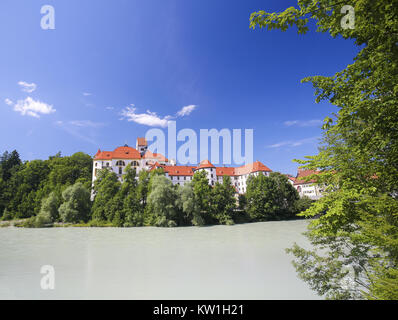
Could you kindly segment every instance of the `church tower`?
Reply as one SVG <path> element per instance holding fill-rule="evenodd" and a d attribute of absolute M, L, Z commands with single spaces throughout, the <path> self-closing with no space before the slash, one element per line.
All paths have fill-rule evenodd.
<path fill-rule="evenodd" d="M 148 148 L 147 140 L 145 138 L 139 137 L 136 141 L 136 148 L 141 155 L 142 157 L 145 154 Z"/>

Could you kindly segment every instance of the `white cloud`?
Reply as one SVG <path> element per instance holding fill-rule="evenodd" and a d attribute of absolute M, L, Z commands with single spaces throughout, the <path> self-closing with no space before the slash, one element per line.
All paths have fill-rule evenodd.
<path fill-rule="evenodd" d="M 20 81 L 19 80 L 18 85 L 22 87 L 21 88 L 22 91 L 30 93 L 36 90 L 37 86 L 35 83 L 28 83 L 24 81 Z"/>
<path fill-rule="evenodd" d="M 92 94 L 87 92 L 83 92 L 83 96 L 91 96 Z"/>
<path fill-rule="evenodd" d="M 167 127 L 169 121 L 172 117 L 171 116 L 167 116 L 163 118 L 159 117 L 155 112 L 151 112 L 148 109 L 146 113 L 142 113 L 140 114 L 136 113 L 136 109 L 133 104 L 131 107 L 126 107 L 123 111 L 122 109 L 121 115 L 125 118 L 129 121 L 135 122 L 139 124 L 156 127 Z"/>
<path fill-rule="evenodd" d="M 285 120 L 284 125 L 289 127 L 291 126 L 306 127 L 317 126 L 322 125 L 323 121 L 318 119 L 314 119 L 316 120 L 294 120 L 286 121 Z"/>
<path fill-rule="evenodd" d="M 313 137 L 297 140 L 292 140 L 284 141 L 267 146 L 267 148 L 271 148 L 290 147 L 297 147 L 305 144 L 316 143 L 317 143 L 320 137 L 318 136 L 314 137 Z"/>
<path fill-rule="evenodd" d="M 84 121 L 71 121 L 67 122 L 59 121 L 54 122 L 55 125 L 69 134 L 73 136 L 77 139 L 83 141 L 85 141 L 94 145 L 98 145 L 98 143 L 95 139 L 95 128 L 94 130 L 92 126 L 88 129 L 82 126 L 76 125 L 77 124 L 83 124 L 87 121 L 83 120 Z M 92 121 L 88 121 L 89 123 Z"/>
<path fill-rule="evenodd" d="M 50 114 L 55 112 L 56 111 L 53 107 L 53 106 L 37 100 L 32 99 L 31 97 L 27 97 L 26 99 L 22 100 L 18 100 L 17 102 L 14 106 L 14 111 L 18 112 L 22 115 L 26 115 L 38 118 L 40 118 L 40 114 Z"/>
<path fill-rule="evenodd" d="M 190 114 L 191 112 L 195 110 L 197 106 L 195 105 L 187 105 L 189 106 L 184 106 L 181 110 L 177 112 L 177 116 L 178 116 L 182 117 Z"/>
<path fill-rule="evenodd" d="M 86 127 L 97 128 L 105 126 L 105 124 L 104 123 L 89 121 L 91 120 L 73 120 L 68 123 L 74 126 L 81 127 Z"/>
<path fill-rule="evenodd" d="M 8 105 L 11 106 L 13 103 L 13 101 L 7 98 L 3 101 Z"/>
<path fill-rule="evenodd" d="M 115 108 L 113 107 L 107 107 L 104 109 L 109 110 L 113 110 Z"/>

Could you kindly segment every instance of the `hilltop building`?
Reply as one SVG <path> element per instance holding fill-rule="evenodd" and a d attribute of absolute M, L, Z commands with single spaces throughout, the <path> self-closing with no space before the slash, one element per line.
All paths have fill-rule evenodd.
<path fill-rule="evenodd" d="M 195 172 L 200 171 L 206 171 L 210 185 L 215 185 L 216 182 L 222 183 L 224 175 L 230 176 L 232 185 L 236 188 L 237 193 L 242 194 L 246 192 L 247 186 L 247 179 L 251 176 L 257 176 L 261 174 L 268 176 L 271 171 L 268 167 L 258 161 L 238 167 L 216 167 L 208 160 L 203 160 L 196 166 L 177 166 L 175 160 L 170 160 L 158 153 L 153 153 L 148 149 L 148 145 L 145 138 L 138 138 L 136 144 L 136 148 L 126 146 L 119 147 L 112 151 L 102 151 L 99 149 L 93 159 L 93 174 L 92 183 L 96 180 L 99 170 L 106 168 L 115 172 L 121 181 L 127 165 L 130 164 L 138 173 L 142 170 L 153 170 L 157 168 L 163 168 L 165 175 L 175 184 L 183 185 L 187 182 L 191 181 Z"/>

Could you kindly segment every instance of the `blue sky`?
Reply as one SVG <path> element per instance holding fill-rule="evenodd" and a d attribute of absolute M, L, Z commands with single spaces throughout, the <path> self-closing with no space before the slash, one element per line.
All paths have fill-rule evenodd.
<path fill-rule="evenodd" d="M 275 171 L 296 174 L 297 165 L 291 160 L 315 154 L 317 150 L 317 137 L 321 136 L 320 122 L 337 109 L 328 103 L 315 104 L 313 87 L 309 84 L 301 84 L 300 79 L 312 75 L 331 75 L 353 62 L 357 49 L 352 42 L 340 39 L 333 39 L 327 34 L 315 33 L 315 25 L 307 35 L 298 35 L 294 28 L 286 32 L 249 29 L 249 14 L 262 9 L 270 12 L 282 10 L 296 4 L 294 0 L 259 1 L 255 0 L 124 0 L 102 1 L 91 0 L 45 1 L 2 0 L 0 4 L 0 109 L 0 152 L 17 149 L 24 160 L 45 159 L 59 151 L 66 156 L 81 150 L 94 156 L 98 148 L 109 151 L 125 143 L 134 146 L 136 137 L 145 135 L 148 129 L 147 110 L 157 115 L 149 119 L 164 120 L 168 116 L 175 116 L 185 106 L 194 106 L 188 115 L 176 117 L 177 129 L 192 128 L 199 134 L 200 129 L 239 129 L 254 128 L 254 159 L 261 161 Z M 48 4 L 55 8 L 55 30 L 41 30 L 41 7 Z M 128 106 L 136 109 L 130 118 L 121 116 Z"/>

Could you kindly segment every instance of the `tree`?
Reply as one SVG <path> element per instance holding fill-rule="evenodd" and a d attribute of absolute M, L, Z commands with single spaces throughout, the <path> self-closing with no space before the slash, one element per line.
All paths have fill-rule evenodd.
<path fill-rule="evenodd" d="M 246 209 L 253 222 L 254 221 L 279 220 L 293 217 L 296 213 L 296 203 L 300 197 L 297 192 L 285 176 L 279 173 L 271 173 L 269 177 L 262 174 L 249 177 L 247 182 L 246 203 Z"/>
<path fill-rule="evenodd" d="M 124 217 L 123 225 L 128 227 L 131 226 L 141 226 L 143 223 L 143 212 L 140 205 L 140 198 L 138 194 L 138 184 L 136 178 L 136 170 L 132 168 L 129 164 L 126 168 L 122 186 L 120 191 L 122 195 L 123 207 L 122 214 Z"/>
<path fill-rule="evenodd" d="M 250 176 L 247 181 L 247 187 L 246 194 L 247 204 L 246 209 L 252 221 L 260 221 L 273 220 L 278 218 L 277 214 L 280 208 L 279 209 L 277 198 L 277 187 L 276 182 L 272 179 L 263 175 L 260 175 L 256 177 Z"/>
<path fill-rule="evenodd" d="M 398 299 L 398 293 L 398 235 L 398 206 L 397 202 L 398 160 L 398 84 L 398 21 L 397 16 L 398 4 L 396 0 L 354 0 L 349 2 L 355 11 L 355 28 L 342 28 L 341 8 L 345 3 L 322 0 L 300 0 L 297 8 L 291 7 L 280 13 L 254 12 L 251 17 L 251 27 L 285 30 L 294 24 L 300 33 L 307 32 L 309 18 L 316 19 L 319 32 L 327 32 L 333 37 L 341 36 L 345 39 L 352 39 L 360 49 L 353 63 L 331 77 L 319 76 L 305 78 L 302 82 L 312 82 L 317 97 L 316 101 L 326 100 L 340 108 L 333 118 L 326 117 L 323 127 L 323 140 L 318 154 L 299 161 L 306 169 L 318 169 L 323 173 L 309 178 L 326 185 L 325 195 L 301 215 L 308 217 L 320 216 L 311 222 L 307 235 L 315 250 L 306 250 L 296 245 L 287 251 L 294 254 L 296 259 L 294 263 L 299 274 L 318 293 L 332 299 Z"/>
<path fill-rule="evenodd" d="M 278 191 L 276 199 L 277 200 L 279 209 L 278 216 L 284 218 L 291 218 L 296 216 L 297 210 L 297 203 L 300 199 L 299 195 L 297 191 L 288 180 L 286 176 L 277 172 L 271 172 L 269 177 L 275 181 L 277 190 Z"/>
<path fill-rule="evenodd" d="M 7 183 L 9 195 L 9 201 L 7 207 L 12 214 L 14 218 L 28 218 L 37 215 L 40 210 L 42 198 L 37 198 L 37 193 L 43 186 L 49 173 L 49 168 L 47 162 L 40 160 L 33 160 L 20 166 L 18 171 L 14 172 Z"/>
<path fill-rule="evenodd" d="M 169 179 L 162 175 L 154 175 L 152 183 L 152 187 L 148 197 L 148 204 L 151 211 L 154 217 L 154 223 L 156 226 L 169 227 L 173 227 L 177 226 L 178 220 L 177 193 L 172 183 Z"/>
<path fill-rule="evenodd" d="M 225 224 L 229 225 L 234 224 L 233 216 L 235 207 L 236 207 L 235 190 L 231 184 L 231 180 L 229 176 L 224 175 L 222 184 L 217 182 L 212 190 L 211 195 L 211 212 L 213 217 L 217 222 L 221 224 Z"/>
<path fill-rule="evenodd" d="M 92 219 L 99 221 L 105 221 L 112 222 L 114 215 L 115 202 L 114 198 L 118 193 L 121 187 L 121 183 L 119 182 L 116 174 L 107 169 L 103 169 L 99 171 L 98 176 L 94 183 L 94 191 L 95 197 L 94 202 L 92 206 Z"/>
<path fill-rule="evenodd" d="M 177 204 L 183 214 L 183 224 L 190 225 L 198 226 L 202 226 L 206 223 L 204 218 L 198 201 L 196 200 L 192 182 L 184 183 L 184 186 L 178 188 L 177 191 L 178 193 Z"/>
<path fill-rule="evenodd" d="M 58 220 L 59 216 L 58 210 L 59 204 L 59 202 L 57 198 L 53 192 L 48 196 L 48 197 L 42 200 L 42 202 L 41 209 L 39 213 L 36 217 L 36 219 L 39 225 L 48 224 L 50 224 Z"/>
<path fill-rule="evenodd" d="M 13 172 L 12 172 L 15 167 L 22 165 L 22 161 L 20 160 L 19 153 L 15 150 L 10 153 L 9 154 L 6 150 L 0 158 L 1 178 L 5 181 L 9 180 Z"/>
<path fill-rule="evenodd" d="M 199 211 L 199 216 L 196 217 L 196 223 L 199 225 L 207 224 L 211 222 L 210 209 L 211 188 L 209 182 L 206 171 L 198 171 L 193 175 L 192 184 L 193 191 L 194 197 L 194 201 L 195 201 Z"/>
<path fill-rule="evenodd" d="M 52 188 L 56 188 L 58 186 L 65 186 L 67 187 L 76 183 L 76 182 L 80 182 L 88 188 L 91 186 L 92 170 L 92 157 L 82 152 L 78 152 L 69 157 L 61 157 L 60 153 L 53 157 L 50 157 L 49 165 L 51 170 L 49 177 L 49 182 Z"/>
<path fill-rule="evenodd" d="M 81 182 L 77 182 L 72 186 L 68 187 L 62 194 L 65 201 L 59 208 L 59 213 L 61 218 L 63 222 L 69 222 L 73 223 L 82 222 L 87 222 L 90 217 L 90 208 L 91 204 L 90 197 L 90 192 Z"/>

